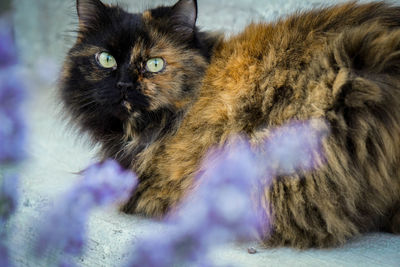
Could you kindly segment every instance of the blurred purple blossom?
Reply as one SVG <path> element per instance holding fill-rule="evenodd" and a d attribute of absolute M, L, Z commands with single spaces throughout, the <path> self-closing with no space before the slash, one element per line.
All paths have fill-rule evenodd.
<path fill-rule="evenodd" d="M 264 211 L 258 208 L 260 199 L 257 194 L 260 189 L 270 185 L 274 175 L 283 174 L 289 174 L 299 169 L 310 169 L 318 167 L 323 158 L 322 147 L 322 141 L 329 131 L 323 120 L 311 120 L 300 122 L 293 122 L 272 131 L 264 144 L 264 153 L 253 151 L 249 143 L 240 139 L 231 142 L 221 149 L 216 149 L 209 153 L 204 162 L 197 178 L 198 186 L 188 197 L 177 211 L 168 218 L 166 231 L 161 238 L 158 234 L 151 235 L 137 242 L 136 250 L 128 266 L 213 266 L 206 259 L 209 250 L 215 246 L 231 241 L 255 239 L 259 231 L 268 231 L 273 219 Z"/>
<path fill-rule="evenodd" d="M 0 266 L 3 267 L 7 267 L 11 266 L 11 264 L 9 260 L 8 250 L 4 243 L 3 242 L 5 241 L 1 240 L 0 241 Z M 0 236 L 2 239 L 4 238 L 0 235 Z"/>
<path fill-rule="evenodd" d="M 17 162 L 23 158 L 23 151 L 25 136 L 25 126 L 22 114 L 22 107 L 24 99 L 25 89 L 22 76 L 16 64 L 17 58 L 15 44 L 13 38 L 10 24 L 5 20 L 0 18 L 0 104 L 0 164 Z"/>
<path fill-rule="evenodd" d="M 13 163 L 22 160 L 24 156 L 25 134 L 25 126 L 22 114 L 21 107 L 23 100 L 23 95 L 24 93 L 23 86 L 20 82 L 21 79 L 17 73 L 11 71 L 9 72 L 1 72 L 0 75 L 0 163 L 7 164 Z"/>
<path fill-rule="evenodd" d="M 300 169 L 303 170 L 309 170 L 314 169 L 321 165 L 324 161 L 324 154 L 322 150 L 322 141 L 329 134 L 329 129 L 327 125 L 323 120 L 316 119 L 305 121 L 297 121 L 291 122 L 285 125 L 272 130 L 264 146 L 265 152 L 265 156 L 260 163 L 264 167 L 264 172 L 268 173 L 273 176 L 278 175 L 290 174 Z"/>
<path fill-rule="evenodd" d="M 127 200 L 137 183 L 137 179 L 131 172 L 123 170 L 114 160 L 108 160 L 102 163 L 98 163 L 91 166 L 83 172 L 83 179 L 76 184 L 47 215 L 43 223 L 39 228 L 39 236 L 36 243 L 35 253 L 37 257 L 43 256 L 50 251 L 54 251 L 63 254 L 78 256 L 82 254 L 86 241 L 86 227 L 87 221 L 90 211 L 96 207 L 100 207 Z M 59 258 L 60 263 L 66 259 Z"/>
<path fill-rule="evenodd" d="M 160 267 L 167 267 L 190 262 L 197 259 L 199 252 L 197 249 L 201 249 L 202 247 L 197 248 L 197 243 L 189 238 L 187 231 L 179 231 L 176 227 L 172 227 L 167 229 L 167 231 L 160 236 L 159 234 L 151 234 L 146 238 L 139 240 L 132 258 L 130 260 L 128 266 L 137 266 Z"/>
<path fill-rule="evenodd" d="M 11 26 L 9 21 L 3 18 L 0 18 L 0 56 L 1 54 L 0 61 L 0 69 L 2 69 L 9 66 L 15 65 L 17 61 L 16 54 L 16 48 L 14 42 L 14 37 L 13 35 Z"/>
<path fill-rule="evenodd" d="M 8 255 L 7 230 L 6 223 L 11 215 L 15 212 L 18 202 L 18 190 L 17 190 L 19 179 L 12 169 L 24 156 L 25 126 L 21 109 L 23 104 L 25 89 L 21 81 L 23 80 L 17 64 L 17 54 L 11 24 L 5 17 L 1 17 L 0 20 L 0 115 L 0 266 L 11 266 Z"/>
<path fill-rule="evenodd" d="M 237 239 L 248 239 L 251 235 L 253 231 L 258 225 L 256 210 L 252 209 L 251 194 L 253 189 L 261 178 L 259 169 L 255 163 L 256 157 L 250 147 L 249 143 L 243 140 L 237 140 L 232 142 L 224 148 L 215 150 L 210 152 L 203 163 L 203 170 L 197 178 L 199 185 L 198 189 L 185 201 L 177 215 L 179 223 L 183 225 L 191 225 L 194 230 L 203 230 L 207 229 L 209 233 L 213 232 L 213 236 L 218 235 L 217 240 L 203 240 L 212 243 L 220 242 L 222 243 Z"/>
<path fill-rule="evenodd" d="M 204 164 L 206 168 L 198 178 L 199 186 L 195 192 L 189 196 L 176 213 L 170 215 L 166 222 L 166 231 L 161 238 L 159 235 L 151 235 L 137 242 L 136 250 L 128 266 L 176 266 L 180 265 L 189 266 L 208 266 L 206 256 L 211 248 L 217 245 L 236 240 L 251 239 L 256 232 L 258 221 L 256 210 L 252 208 L 250 195 L 253 187 L 259 178 L 259 172 L 254 166 L 255 157 L 248 143 L 241 141 L 233 143 L 228 149 L 221 149 L 210 152 Z"/>
<path fill-rule="evenodd" d="M 11 214 L 15 212 L 18 202 L 18 191 L 17 189 L 19 180 L 17 175 L 5 174 L 2 180 L 2 184 L 0 184 L 0 235 L 4 227 L 3 226 L 4 222 L 9 218 Z"/>

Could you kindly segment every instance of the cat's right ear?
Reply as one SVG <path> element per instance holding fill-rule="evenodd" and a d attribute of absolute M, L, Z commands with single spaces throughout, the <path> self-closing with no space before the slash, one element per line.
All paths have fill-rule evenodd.
<path fill-rule="evenodd" d="M 195 0 L 179 0 L 172 8 L 173 15 L 173 19 L 176 24 L 176 30 L 190 34 L 194 31 L 197 18 L 198 7 L 197 6 L 197 1 Z"/>
<path fill-rule="evenodd" d="M 76 5 L 79 21 L 79 28 L 82 33 L 91 29 L 96 29 L 98 25 L 104 17 L 105 12 L 106 14 L 107 7 L 99 0 L 76 0 Z"/>

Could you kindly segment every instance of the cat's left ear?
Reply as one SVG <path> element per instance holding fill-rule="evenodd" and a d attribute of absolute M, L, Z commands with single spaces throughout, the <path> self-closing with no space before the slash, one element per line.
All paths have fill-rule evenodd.
<path fill-rule="evenodd" d="M 195 0 L 179 0 L 172 8 L 173 19 L 177 26 L 176 25 L 176 30 L 181 31 L 179 32 L 193 33 L 194 31 L 197 18 L 198 7 L 197 6 L 197 1 Z"/>

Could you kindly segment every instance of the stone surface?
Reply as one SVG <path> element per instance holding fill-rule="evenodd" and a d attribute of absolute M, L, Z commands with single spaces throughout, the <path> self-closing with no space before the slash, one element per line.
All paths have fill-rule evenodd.
<path fill-rule="evenodd" d="M 22 172 L 22 197 L 20 207 L 12 222 L 13 235 L 11 239 L 12 249 L 12 257 L 17 266 L 38 266 L 31 261 L 24 248 L 29 247 L 36 234 L 33 227 L 45 210 L 52 206 L 56 197 L 67 190 L 78 177 L 75 173 L 81 170 L 93 160 L 95 149 L 91 149 L 86 143 L 84 137 L 78 138 L 77 134 L 66 125 L 59 112 L 59 107 L 56 97 L 56 84 L 57 72 L 67 49 L 74 42 L 74 34 L 68 31 L 76 28 L 75 1 L 55 0 L 14 0 L 16 35 L 22 59 L 32 70 L 31 80 L 37 84 L 41 78 L 54 83 L 50 86 L 34 86 L 30 92 L 30 100 L 26 107 L 30 130 L 29 157 Z M 263 249 L 256 244 L 230 245 L 221 247 L 214 251 L 211 256 L 217 264 L 231 263 L 236 266 L 400 266 L 400 237 L 388 234 L 374 233 L 353 240 L 341 248 L 325 250 L 315 250 L 297 251 L 289 248 Z M 158 231 L 162 239 L 163 229 L 158 223 L 135 216 L 119 214 L 112 209 L 97 211 L 91 218 L 89 225 L 89 244 L 86 254 L 79 261 L 80 266 L 121 266 L 130 254 L 130 249 L 137 239 L 149 232 Z M 277 17 L 298 9 L 309 8 L 331 2 L 310 0 L 306 1 L 248 0 L 199 0 L 199 27 L 208 30 L 221 30 L 230 33 L 239 32 L 248 22 L 262 20 L 271 21 Z M 161 3 L 169 3 L 173 1 L 120 1 L 133 11 L 138 10 Z M 254 247 L 258 252 L 250 255 L 247 247 Z"/>

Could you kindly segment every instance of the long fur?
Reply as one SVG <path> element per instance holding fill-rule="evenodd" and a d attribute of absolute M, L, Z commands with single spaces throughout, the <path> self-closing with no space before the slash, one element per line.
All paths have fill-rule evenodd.
<path fill-rule="evenodd" d="M 241 34 L 228 38 L 188 30 L 188 24 L 163 28 L 174 19 L 174 8 L 164 7 L 147 11 L 139 16 L 140 24 L 134 26 L 137 32 L 144 31 L 151 45 L 134 38 L 121 41 L 110 32 L 110 43 L 131 42 L 130 50 L 121 45 L 122 52 L 138 63 L 142 51 L 155 50 L 170 63 L 165 73 L 151 77 L 138 78 L 148 104 L 127 115 L 117 116 L 92 97 L 100 85 L 115 88 L 108 76 L 87 63 L 80 63 L 93 54 L 84 29 L 66 61 L 61 86 L 62 98 L 74 120 L 98 142 L 102 144 L 102 156 L 115 158 L 139 175 L 140 184 L 123 208 L 125 212 L 161 217 L 174 207 L 193 187 L 193 179 L 205 154 L 211 147 L 224 145 L 230 137 L 240 134 L 246 136 L 256 144 L 268 129 L 295 119 L 323 118 L 331 129 L 330 135 L 323 143 L 326 163 L 316 170 L 275 178 L 271 187 L 264 188 L 261 198 L 262 205 L 273 218 L 273 231 L 262 233 L 264 244 L 268 246 L 286 245 L 298 248 L 336 246 L 363 232 L 378 230 L 400 233 L 400 8 L 383 3 L 358 4 L 353 2 L 341 5 L 299 13 L 273 23 L 250 24 Z M 115 11 L 110 19 L 118 24 L 115 14 L 123 14 Z"/>

